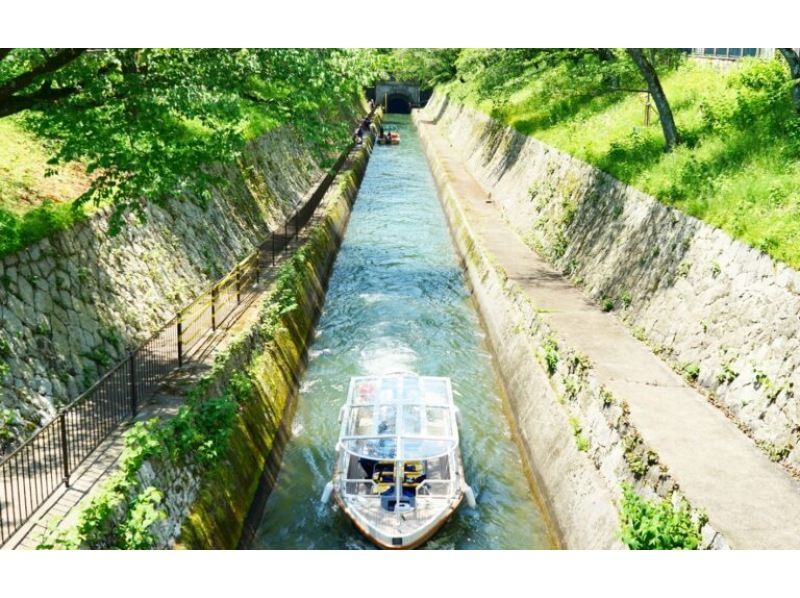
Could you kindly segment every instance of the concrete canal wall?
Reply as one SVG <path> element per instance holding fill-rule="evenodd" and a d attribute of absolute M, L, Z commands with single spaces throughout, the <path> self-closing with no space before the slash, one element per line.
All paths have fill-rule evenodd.
<path fill-rule="evenodd" d="M 312 338 L 315 324 L 324 304 L 327 281 L 349 219 L 351 207 L 367 165 L 371 144 L 367 141 L 353 158 L 347 169 L 337 177 L 315 216 L 301 251 L 303 261 L 293 288 L 294 309 L 282 314 L 274 335 L 263 335 L 264 323 L 275 310 L 268 297 L 264 304 L 261 318 L 237 339 L 229 352 L 218 360 L 221 365 L 209 393 L 220 392 L 229 382 L 233 373 L 247 369 L 254 382 L 254 394 L 237 415 L 234 430 L 221 464 L 201 488 L 183 523 L 177 542 L 180 548 L 229 549 L 247 545 L 276 476 L 301 375 L 305 368 L 306 350 Z"/>
<path fill-rule="evenodd" d="M 443 158 L 441 145 L 437 150 L 434 137 L 441 134 L 446 140 L 448 122 L 461 107 L 447 107 L 441 97 L 436 97 L 425 110 L 414 114 L 437 183 L 455 242 L 461 254 L 503 378 L 524 451 L 554 522 L 562 545 L 567 548 L 621 548 L 619 513 L 622 484 L 631 484 L 641 495 L 654 497 L 671 495 L 673 500 L 681 501 L 681 492 L 669 472 L 631 423 L 627 404 L 613 396 L 596 378 L 586 357 L 575 350 L 556 344 L 555 336 L 539 309 L 482 243 L 481 236 L 487 231 L 475 229 L 474 218 L 455 185 L 459 175 Z M 727 543 L 710 525 L 704 524 L 702 547 L 723 548 Z"/>
<path fill-rule="evenodd" d="M 800 401 L 795 390 L 800 382 L 800 273 L 694 218 L 672 208 L 585 163 L 499 123 L 480 112 L 449 101 L 444 95 L 435 94 L 425 112 L 464 159 L 470 172 L 491 195 L 509 223 L 522 239 L 592 298 L 614 312 L 663 359 L 745 431 L 766 455 L 796 472 L 800 471 Z"/>

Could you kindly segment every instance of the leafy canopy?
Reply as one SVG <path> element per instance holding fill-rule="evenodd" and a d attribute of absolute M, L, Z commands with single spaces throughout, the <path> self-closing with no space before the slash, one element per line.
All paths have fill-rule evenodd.
<path fill-rule="evenodd" d="M 162 202 L 182 194 L 201 204 L 208 200 L 211 185 L 221 181 L 218 171 L 208 166 L 214 162 L 229 163 L 237 159 L 249 138 L 281 123 L 291 123 L 321 146 L 346 139 L 348 124 L 332 125 L 329 119 L 353 98 L 372 72 L 375 58 L 372 52 L 341 49 L 15 49 L 0 51 L 0 117 L 22 112 L 26 125 L 43 137 L 58 140 L 57 150 L 51 161 L 52 166 L 75 160 L 85 163 L 92 176 L 91 188 L 75 202 L 112 202 L 116 208 L 111 229 L 118 229 L 126 212 L 133 211 L 142 216 L 146 201 Z"/>

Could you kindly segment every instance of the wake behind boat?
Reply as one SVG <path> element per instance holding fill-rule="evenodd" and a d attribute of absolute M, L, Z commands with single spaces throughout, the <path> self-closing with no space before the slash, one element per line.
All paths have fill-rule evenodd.
<path fill-rule="evenodd" d="M 340 413 L 341 427 L 332 482 L 327 483 L 322 500 L 326 503 L 332 493 L 342 509 L 369 539 L 384 548 L 414 548 L 429 539 L 456 509 L 464 497 L 474 507 L 474 495 L 465 481 L 459 443 L 456 411 L 449 378 L 420 376 L 409 373 L 351 378 L 347 400 Z"/>

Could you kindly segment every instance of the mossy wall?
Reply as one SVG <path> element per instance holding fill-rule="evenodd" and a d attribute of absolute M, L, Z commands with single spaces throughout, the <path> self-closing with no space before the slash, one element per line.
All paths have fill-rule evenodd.
<path fill-rule="evenodd" d="M 212 385 L 218 390 L 225 387 L 231 375 L 248 364 L 255 391 L 255 400 L 248 401 L 238 415 L 222 462 L 202 485 L 198 496 L 183 524 L 177 543 L 179 548 L 232 549 L 239 545 L 254 499 L 264 500 L 275 480 L 276 469 L 268 466 L 276 451 L 281 451 L 300 377 L 305 367 L 305 354 L 325 298 L 327 280 L 349 218 L 350 211 L 366 166 L 371 146 L 369 142 L 352 154 L 349 164 L 337 178 L 309 227 L 306 245 L 304 270 L 295 287 L 296 308 L 282 315 L 277 331 L 265 345 L 260 343 L 259 322 L 239 339 L 227 357 L 225 366 Z"/>

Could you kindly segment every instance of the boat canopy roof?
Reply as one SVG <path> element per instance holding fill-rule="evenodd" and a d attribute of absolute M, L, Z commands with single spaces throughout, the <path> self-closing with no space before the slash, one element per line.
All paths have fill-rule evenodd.
<path fill-rule="evenodd" d="M 394 131 L 398 131 L 399 129 L 398 125 L 391 123 L 382 123 L 381 127 L 382 126 L 383 130 L 389 132 Z"/>
<path fill-rule="evenodd" d="M 421 376 L 409 372 L 379 376 L 351 378 L 347 400 L 343 408 L 340 441 L 342 448 L 352 454 L 365 459 L 403 461 L 433 458 L 447 454 L 458 446 L 458 434 L 450 378 Z"/>

